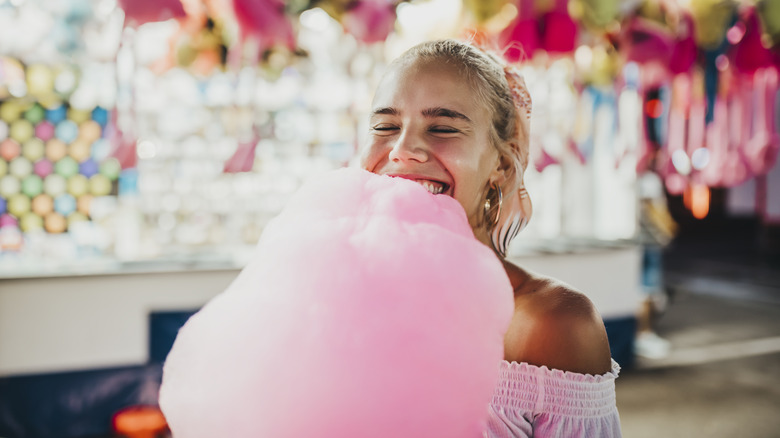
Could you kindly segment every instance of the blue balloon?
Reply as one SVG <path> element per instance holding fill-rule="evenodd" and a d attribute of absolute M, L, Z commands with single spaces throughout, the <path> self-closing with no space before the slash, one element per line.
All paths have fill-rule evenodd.
<path fill-rule="evenodd" d="M 6 200 L 4 198 L 0 197 L 0 215 L 1 215 L 6 212 L 7 207 L 6 203 L 7 204 Z"/>
<path fill-rule="evenodd" d="M 79 164 L 79 173 L 89 178 L 99 172 L 99 166 L 95 160 L 90 158 L 85 161 Z"/>
<path fill-rule="evenodd" d="M 46 110 L 46 119 L 50 121 L 52 124 L 56 124 L 66 119 L 67 114 L 67 110 L 64 104 L 59 106 L 59 107 L 52 109 Z"/>
<path fill-rule="evenodd" d="M 64 120 L 57 124 L 55 131 L 55 136 L 60 140 L 67 144 L 71 143 L 77 138 L 79 129 L 77 124 L 71 120 Z"/>
<path fill-rule="evenodd" d="M 75 198 L 71 194 L 65 193 L 56 197 L 54 201 L 54 207 L 56 211 L 64 216 L 67 216 L 76 210 L 77 203 Z"/>
<path fill-rule="evenodd" d="M 104 129 L 108 122 L 109 114 L 107 110 L 103 108 L 98 106 L 93 109 L 91 116 L 92 120 L 93 120 L 102 126 Z"/>
<path fill-rule="evenodd" d="M 91 150 L 91 155 L 93 160 L 99 163 L 106 159 L 112 151 L 112 147 L 110 141 L 106 139 L 99 139 L 92 143 Z"/>

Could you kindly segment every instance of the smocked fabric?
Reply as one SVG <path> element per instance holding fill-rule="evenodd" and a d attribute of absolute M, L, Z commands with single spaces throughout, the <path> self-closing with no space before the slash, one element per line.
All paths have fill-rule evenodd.
<path fill-rule="evenodd" d="M 483 438 L 569 437 L 584 438 L 621 438 L 620 425 L 615 396 L 615 381 L 621 368 L 613 359 L 611 371 L 601 375 L 580 374 L 522 363 L 501 361 L 499 379 L 489 410 L 488 426 Z"/>

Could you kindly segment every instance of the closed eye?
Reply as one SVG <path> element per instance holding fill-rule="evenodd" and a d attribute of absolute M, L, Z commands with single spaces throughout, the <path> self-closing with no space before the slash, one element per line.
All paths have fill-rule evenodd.
<path fill-rule="evenodd" d="M 441 126 L 430 127 L 429 131 L 434 133 L 443 134 L 451 134 L 457 133 L 461 132 L 457 129 L 451 127 Z"/>

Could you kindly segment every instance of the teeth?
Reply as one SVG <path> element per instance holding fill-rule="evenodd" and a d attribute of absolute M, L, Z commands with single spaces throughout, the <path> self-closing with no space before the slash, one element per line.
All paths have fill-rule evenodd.
<path fill-rule="evenodd" d="M 443 190 L 443 186 L 439 186 L 432 183 L 433 182 L 425 181 L 419 181 L 420 184 L 428 191 L 433 194 L 440 194 Z"/>

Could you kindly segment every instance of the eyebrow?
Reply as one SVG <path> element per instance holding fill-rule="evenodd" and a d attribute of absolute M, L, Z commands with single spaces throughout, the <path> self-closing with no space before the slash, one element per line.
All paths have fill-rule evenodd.
<path fill-rule="evenodd" d="M 460 119 L 471 123 L 471 119 L 464 114 L 457 111 L 441 107 L 430 108 L 424 109 L 421 113 L 424 117 L 429 118 L 443 117 L 455 119 Z M 391 107 L 382 107 L 372 111 L 372 116 L 377 115 L 392 115 L 396 116 L 401 113 L 395 108 Z"/>

